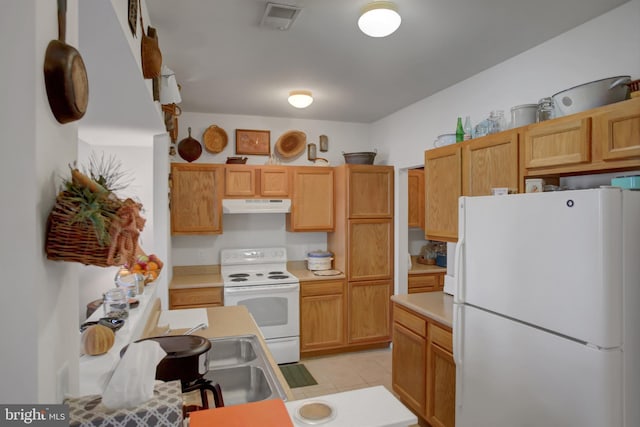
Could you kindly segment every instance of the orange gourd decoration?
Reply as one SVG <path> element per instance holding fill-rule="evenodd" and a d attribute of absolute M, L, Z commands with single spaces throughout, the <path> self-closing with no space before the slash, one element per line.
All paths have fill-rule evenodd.
<path fill-rule="evenodd" d="M 82 347 L 85 354 L 92 355 L 100 355 L 106 353 L 114 345 L 115 337 L 115 333 L 109 328 L 103 325 L 90 325 L 82 334 Z"/>

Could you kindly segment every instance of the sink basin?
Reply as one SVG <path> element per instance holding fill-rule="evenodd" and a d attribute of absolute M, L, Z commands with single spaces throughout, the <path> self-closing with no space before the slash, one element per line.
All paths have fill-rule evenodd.
<path fill-rule="evenodd" d="M 209 353 L 209 370 L 204 377 L 220 385 L 225 405 L 228 406 L 277 398 L 287 401 L 287 397 L 271 365 L 257 336 L 253 335 L 244 335 L 211 339 L 212 347 Z"/>
<path fill-rule="evenodd" d="M 209 368 L 214 369 L 243 364 L 253 361 L 257 358 L 255 346 L 260 344 L 254 334 L 251 336 L 243 336 L 212 340 L 212 349 L 209 354 L 210 358 Z"/>
<path fill-rule="evenodd" d="M 221 388 L 225 405 L 228 406 L 259 401 L 272 398 L 273 392 L 264 372 L 261 368 L 254 366 L 247 365 L 213 370 L 205 376 L 214 382 L 219 384 Z"/>

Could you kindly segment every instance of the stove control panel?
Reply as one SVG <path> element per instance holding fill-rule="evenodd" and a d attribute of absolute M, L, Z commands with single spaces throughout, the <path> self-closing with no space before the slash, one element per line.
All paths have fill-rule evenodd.
<path fill-rule="evenodd" d="M 221 265 L 238 265 L 255 264 L 278 263 L 286 263 L 287 259 L 286 250 L 285 248 L 258 248 L 256 249 L 225 249 L 221 250 Z"/>

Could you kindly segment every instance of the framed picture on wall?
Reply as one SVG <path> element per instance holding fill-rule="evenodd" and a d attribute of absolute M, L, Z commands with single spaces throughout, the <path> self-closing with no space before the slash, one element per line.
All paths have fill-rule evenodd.
<path fill-rule="evenodd" d="M 236 129 L 236 154 L 257 155 L 270 155 L 270 130 L 258 130 Z"/>
<path fill-rule="evenodd" d="M 133 36 L 136 37 L 137 27 L 138 2 L 138 0 L 128 0 L 128 20 L 129 26 Z"/>

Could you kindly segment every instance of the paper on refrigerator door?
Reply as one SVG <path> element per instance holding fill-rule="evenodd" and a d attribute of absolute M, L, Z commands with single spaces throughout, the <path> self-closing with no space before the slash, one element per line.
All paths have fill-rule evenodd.
<path fill-rule="evenodd" d="M 163 326 L 167 325 L 171 329 L 189 329 L 202 323 L 208 326 L 208 318 L 206 308 L 195 308 L 193 309 L 185 309 L 162 311 L 158 321 L 158 326 Z"/>

